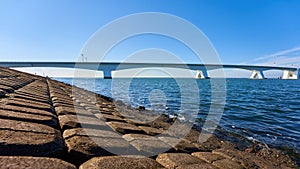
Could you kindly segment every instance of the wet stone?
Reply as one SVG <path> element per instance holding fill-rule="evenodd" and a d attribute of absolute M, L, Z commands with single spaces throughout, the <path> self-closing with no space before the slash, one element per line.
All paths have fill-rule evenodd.
<path fill-rule="evenodd" d="M 1 156 L 0 159 L 0 168 L 19 169 L 37 169 L 41 168 L 62 169 L 76 169 L 76 165 L 75 167 L 74 165 L 59 159 L 54 158 L 40 157 L 17 156 L 16 156 Z"/>
<path fill-rule="evenodd" d="M 217 160 L 219 161 L 214 161 L 213 164 L 214 165 L 219 168 L 222 169 L 244 169 L 244 167 L 238 163 L 226 158 L 227 159 Z"/>
<path fill-rule="evenodd" d="M 225 157 L 209 152 L 196 152 L 192 153 L 192 155 L 199 158 L 204 161 L 208 163 L 213 163 L 215 161 L 220 160 L 225 158 Z"/>
<path fill-rule="evenodd" d="M 121 122 L 107 122 L 108 125 L 114 130 L 120 133 L 125 134 L 133 133 L 142 134 L 144 133 L 143 130 L 142 130 L 136 126 L 135 125 Z"/>
<path fill-rule="evenodd" d="M 0 119 L 0 155 L 19 155 L 42 156 L 59 156 L 63 149 L 63 142 L 61 137 L 61 133 L 57 130 L 45 125 L 38 124 L 12 120 Z"/>
<path fill-rule="evenodd" d="M 118 156 L 113 156 L 109 157 L 96 157 L 86 162 L 79 167 L 79 169 L 127 169 L 155 169 L 164 168 L 163 166 L 158 163 L 154 160 L 146 157 L 138 156 L 128 156 L 124 157 Z"/>
<path fill-rule="evenodd" d="M 204 163 L 203 161 L 198 158 L 185 153 L 162 153 L 164 154 L 159 154 L 156 159 L 156 161 L 163 165 L 164 167 L 172 169 L 178 167 L 178 166 L 182 166 L 194 164 L 199 164 Z"/>

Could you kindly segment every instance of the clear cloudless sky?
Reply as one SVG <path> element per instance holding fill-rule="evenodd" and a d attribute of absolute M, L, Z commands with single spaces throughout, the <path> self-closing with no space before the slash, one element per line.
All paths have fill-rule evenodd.
<path fill-rule="evenodd" d="M 0 61 L 77 61 L 81 49 L 90 36 L 101 27 L 117 18 L 131 14 L 143 12 L 159 12 L 172 14 L 183 18 L 192 23 L 202 30 L 214 45 L 223 63 L 237 64 L 242 63 L 255 63 L 256 59 L 282 51 L 288 55 L 288 50 L 295 49 L 299 52 L 300 40 L 300 0 L 187 0 L 185 1 L 173 0 L 85 0 L 0 0 Z M 279 56 L 285 58 L 289 56 Z"/>

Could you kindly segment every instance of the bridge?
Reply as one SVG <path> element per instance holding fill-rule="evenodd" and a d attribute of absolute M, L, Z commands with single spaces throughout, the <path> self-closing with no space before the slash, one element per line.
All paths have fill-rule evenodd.
<path fill-rule="evenodd" d="M 83 69 L 96 70 L 103 71 L 104 78 L 112 78 L 112 71 L 128 69 L 137 68 L 148 68 L 152 67 L 165 68 L 179 68 L 184 69 L 193 70 L 197 71 L 196 78 L 202 79 L 209 78 L 207 71 L 210 70 L 220 69 L 224 68 L 243 69 L 247 70 L 252 71 L 252 76 L 251 74 L 250 79 L 266 79 L 263 72 L 269 70 L 282 70 L 283 72 L 282 79 L 298 79 L 299 75 L 298 68 L 292 67 L 268 66 L 243 65 L 235 65 L 223 64 L 225 65 L 217 64 L 192 64 L 160 63 L 132 63 L 124 62 L 126 63 L 108 62 L 100 62 L 102 63 L 94 62 L 0 62 L 0 66 L 9 68 L 32 67 L 44 67 L 67 68 L 76 68 Z"/>

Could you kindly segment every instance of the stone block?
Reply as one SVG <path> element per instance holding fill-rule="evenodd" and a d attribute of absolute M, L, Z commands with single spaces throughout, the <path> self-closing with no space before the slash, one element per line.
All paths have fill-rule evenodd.
<path fill-rule="evenodd" d="M 139 128 L 136 126 L 132 124 L 120 122 L 107 122 L 108 125 L 114 130 L 120 133 L 125 134 L 135 133 L 140 134 L 144 134 L 144 131 Z"/>
<path fill-rule="evenodd" d="M 158 163 L 154 160 L 149 158 L 138 156 L 112 156 L 110 157 L 96 157 L 86 162 L 79 167 L 79 169 L 127 169 L 157 169 L 164 168 L 163 166 Z"/>
<path fill-rule="evenodd" d="M 31 156 L 60 156 L 63 150 L 63 142 L 60 131 L 54 129 L 48 126 L 39 124 L 20 121 L 3 119 L 0 119 L 0 155 L 8 156 L 9 155 L 14 156 L 18 155 Z"/>
<path fill-rule="evenodd" d="M 179 166 L 182 166 L 194 164 L 199 164 L 204 163 L 203 161 L 198 158 L 185 153 L 162 153 L 164 154 L 159 154 L 156 159 L 156 161 L 163 165 L 164 167 L 168 168 L 173 169 Z"/>
<path fill-rule="evenodd" d="M 209 152 L 196 152 L 192 153 L 192 155 L 199 158 L 204 161 L 208 163 L 213 163 L 215 161 L 220 160 L 226 158 L 222 156 L 220 156 L 220 155 Z"/>
<path fill-rule="evenodd" d="M 240 164 L 236 162 L 226 158 L 221 160 L 215 161 L 213 162 L 213 166 L 214 165 L 219 168 L 222 169 L 244 169 L 244 167 Z"/>
<path fill-rule="evenodd" d="M 0 156 L 0 168 L 15 169 L 39 169 L 43 168 L 60 169 L 76 169 L 76 165 L 75 167 L 74 165 L 59 159 L 54 158 L 40 157 L 20 156 Z"/>

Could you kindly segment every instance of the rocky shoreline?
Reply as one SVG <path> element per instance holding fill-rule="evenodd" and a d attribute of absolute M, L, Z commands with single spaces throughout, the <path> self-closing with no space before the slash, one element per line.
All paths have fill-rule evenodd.
<path fill-rule="evenodd" d="M 111 99 L 58 81 L 5 68 L 0 68 L 0 168 L 78 168 L 82 169 L 91 168 L 189 168 L 197 169 L 204 168 L 236 169 L 243 168 L 297 168 L 296 163 L 289 156 L 278 150 L 273 149 L 249 147 L 244 151 L 239 150 L 230 142 L 219 139 L 212 134 L 204 143 L 199 143 L 199 131 L 192 129 L 181 139 L 180 134 L 187 127 L 183 124 L 179 123 L 172 127 L 174 122 L 164 115 L 157 116 L 149 115 L 145 117 L 144 111 L 133 109 Z"/>

